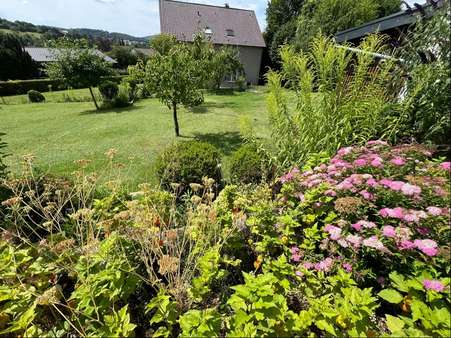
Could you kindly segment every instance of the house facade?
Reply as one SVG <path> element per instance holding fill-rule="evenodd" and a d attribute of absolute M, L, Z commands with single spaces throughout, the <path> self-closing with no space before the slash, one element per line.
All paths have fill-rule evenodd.
<path fill-rule="evenodd" d="M 178 41 L 187 42 L 192 42 L 195 35 L 199 33 L 205 34 L 215 46 L 221 46 L 225 45 L 235 47 L 238 49 L 240 60 L 243 65 L 247 82 L 251 84 L 258 84 L 263 50 L 266 46 L 254 11 L 235 8 L 232 8 L 227 5 L 222 7 L 218 6 L 199 4 L 170 0 L 160 0 L 160 23 L 161 33 L 175 35 Z"/>

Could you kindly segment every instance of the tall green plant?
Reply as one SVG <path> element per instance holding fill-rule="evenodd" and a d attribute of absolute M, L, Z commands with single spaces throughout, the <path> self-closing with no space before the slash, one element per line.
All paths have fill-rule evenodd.
<path fill-rule="evenodd" d="M 297 53 L 293 47 L 287 45 L 281 49 L 282 68 L 281 72 L 271 72 L 267 75 L 269 88 L 268 105 L 272 129 L 271 143 L 275 146 L 275 158 L 278 165 L 285 167 L 295 164 L 301 164 L 313 153 L 325 152 L 331 155 L 339 148 L 348 144 L 363 143 L 372 138 L 382 136 L 390 131 L 385 127 L 384 112 L 390 102 L 390 93 L 388 84 L 392 82 L 392 62 L 388 61 L 376 65 L 373 53 L 383 50 L 383 41 L 375 36 L 371 36 L 364 40 L 359 47 L 361 52 L 355 53 L 336 45 L 333 40 L 321 36 L 314 39 L 309 54 Z M 284 86 L 289 87 L 288 91 Z"/>

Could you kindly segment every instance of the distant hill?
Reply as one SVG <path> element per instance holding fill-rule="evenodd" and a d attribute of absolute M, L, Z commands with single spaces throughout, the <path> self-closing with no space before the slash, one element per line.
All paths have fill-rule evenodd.
<path fill-rule="evenodd" d="M 39 25 L 35 25 L 31 23 L 20 21 L 11 21 L 1 18 L 0 19 L 0 32 L 16 33 L 25 46 L 44 46 L 48 40 L 52 40 L 65 35 L 73 36 L 75 38 L 86 38 L 90 40 L 101 49 L 108 50 L 111 45 L 132 45 L 141 47 L 147 45 L 152 36 L 142 37 L 137 37 L 122 33 L 104 31 L 104 30 L 82 28 L 68 29 L 58 27 Z"/>

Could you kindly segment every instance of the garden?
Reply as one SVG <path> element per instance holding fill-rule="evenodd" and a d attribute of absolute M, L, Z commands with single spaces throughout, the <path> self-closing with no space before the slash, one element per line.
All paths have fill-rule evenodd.
<path fill-rule="evenodd" d="M 49 72 L 73 85 L 85 80 L 85 89 L 43 93 L 45 102 L 27 103 L 35 95 L 6 97 L 0 113 L 9 134 L 0 134 L 0 336 L 34 337 L 104 336 L 119 337 L 378 337 L 448 337 L 451 329 L 450 261 L 451 257 L 450 199 L 451 169 L 449 141 L 449 10 L 447 6 L 431 19 L 420 22 L 411 33 L 409 49 L 429 51 L 421 57 L 405 48 L 402 55 L 392 54 L 383 37 L 370 34 L 354 51 L 338 47 L 332 38 L 317 34 L 308 43 L 308 50 L 301 51 L 294 43 L 279 47 L 280 68 L 267 71 L 265 87 L 248 87 L 242 84 L 231 90 L 217 90 L 218 63 L 239 70 L 233 50 L 214 51 L 200 35 L 191 46 L 179 44 L 171 36 L 159 36 L 155 56 L 128 69 L 128 75 L 117 84 L 90 53 L 67 53 Z M 94 68 L 100 71 L 91 79 L 79 75 Z M 20 149 L 39 149 L 39 153 L 20 153 Z M 75 77 L 69 63 L 78 65 Z"/>

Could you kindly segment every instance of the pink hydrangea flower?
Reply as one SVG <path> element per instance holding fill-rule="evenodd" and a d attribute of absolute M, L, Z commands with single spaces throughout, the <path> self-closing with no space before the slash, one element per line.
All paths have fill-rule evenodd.
<path fill-rule="evenodd" d="M 342 190 L 350 190 L 355 187 L 354 186 L 350 181 L 346 180 L 344 180 L 336 186 L 337 189 Z"/>
<path fill-rule="evenodd" d="M 404 209 L 399 207 L 397 207 L 393 209 L 389 208 L 384 208 L 379 211 L 379 214 L 383 217 L 389 217 L 393 218 L 402 219 L 404 215 Z"/>
<path fill-rule="evenodd" d="M 436 256 L 438 252 L 437 244 L 434 240 L 428 239 L 420 240 L 418 239 L 413 242 L 417 249 L 418 249 L 428 256 Z"/>
<path fill-rule="evenodd" d="M 374 188 L 379 186 L 379 185 L 375 179 L 373 178 L 369 178 L 371 179 L 368 179 L 366 183 L 367 183 L 367 185 Z"/>
<path fill-rule="evenodd" d="M 324 230 L 330 234 L 330 238 L 333 240 L 337 240 L 340 239 L 341 235 L 341 228 L 336 227 L 332 225 L 326 225 L 324 228 Z"/>
<path fill-rule="evenodd" d="M 351 153 L 353 148 L 351 147 L 345 147 L 340 149 L 339 149 L 337 153 L 340 157 L 341 156 L 347 155 Z"/>
<path fill-rule="evenodd" d="M 296 175 L 300 172 L 298 168 L 294 167 L 296 168 L 294 168 L 286 174 L 280 178 L 280 181 L 283 183 L 289 182 L 289 181 L 293 180 Z"/>
<path fill-rule="evenodd" d="M 358 222 L 359 223 L 352 224 L 351 227 L 357 231 L 361 231 L 362 227 L 362 225 Z"/>
<path fill-rule="evenodd" d="M 440 164 L 440 168 L 444 170 L 449 171 L 451 170 L 451 162 L 444 162 Z"/>
<path fill-rule="evenodd" d="M 360 247 L 362 243 L 362 237 L 361 237 L 357 235 L 349 235 L 346 237 L 346 241 L 350 243 L 356 249 Z"/>
<path fill-rule="evenodd" d="M 352 271 L 352 265 L 349 263 L 343 263 L 342 265 L 345 270 L 349 273 L 353 272 Z"/>
<path fill-rule="evenodd" d="M 314 264 L 310 262 L 304 262 L 302 266 L 306 269 L 308 270 L 313 268 L 314 266 Z"/>
<path fill-rule="evenodd" d="M 301 258 L 299 254 L 300 251 L 298 247 L 294 246 L 290 249 L 291 253 L 291 256 L 292 254 L 291 259 L 295 262 L 299 262 Z"/>
<path fill-rule="evenodd" d="M 383 244 L 377 237 L 378 236 L 373 236 L 362 241 L 364 246 L 373 248 L 381 251 L 384 250 L 385 250 L 385 246 Z"/>
<path fill-rule="evenodd" d="M 413 242 L 409 240 L 402 240 L 399 245 L 399 249 L 402 250 L 410 250 L 415 248 L 416 247 L 414 243 L 415 242 Z"/>
<path fill-rule="evenodd" d="M 328 191 L 327 189 L 324 193 L 325 197 L 326 196 L 334 197 L 338 195 L 337 194 L 334 190 L 330 189 Z"/>
<path fill-rule="evenodd" d="M 412 185 L 408 183 L 407 183 L 402 186 L 401 191 L 403 194 L 408 196 L 419 195 L 421 192 L 421 188 L 415 185 Z"/>
<path fill-rule="evenodd" d="M 362 167 L 366 165 L 367 164 L 367 160 L 362 158 L 360 158 L 358 159 L 353 162 L 354 166 L 358 167 Z"/>
<path fill-rule="evenodd" d="M 360 192 L 360 194 L 364 199 L 369 200 L 373 200 L 374 198 L 374 194 L 371 193 L 366 190 L 364 190 Z"/>
<path fill-rule="evenodd" d="M 445 285 L 441 282 L 437 280 L 429 280 L 425 279 L 427 280 L 423 280 L 423 285 L 426 290 L 432 290 L 438 292 L 443 292 L 445 289 Z"/>
<path fill-rule="evenodd" d="M 442 213 L 442 209 L 434 206 L 430 206 L 432 207 L 427 207 L 426 209 L 429 214 L 433 216 L 440 216 Z"/>
<path fill-rule="evenodd" d="M 392 226 L 384 226 L 382 229 L 383 236 L 387 237 L 392 238 L 396 237 L 396 231 L 394 227 Z"/>
<path fill-rule="evenodd" d="M 401 157 L 396 157 L 392 159 L 391 158 L 390 163 L 392 163 L 394 165 L 398 166 L 402 166 L 405 165 L 406 161 Z"/>
<path fill-rule="evenodd" d="M 379 168 L 383 166 L 383 162 L 382 158 L 378 157 L 376 157 L 376 158 L 372 160 L 370 164 L 372 164 L 370 165 L 376 168 Z"/>
<path fill-rule="evenodd" d="M 318 271 L 322 271 L 326 272 L 330 271 L 334 263 L 333 259 L 329 257 L 320 262 L 316 264 L 315 265 L 315 269 Z"/>

